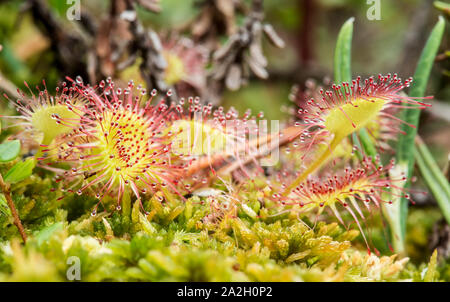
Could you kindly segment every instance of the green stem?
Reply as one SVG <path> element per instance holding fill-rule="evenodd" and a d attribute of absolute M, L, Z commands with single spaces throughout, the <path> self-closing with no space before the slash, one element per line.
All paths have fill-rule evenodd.
<path fill-rule="evenodd" d="M 369 133 L 368 132 L 365 128 L 363 128 L 359 130 L 359 138 L 366 155 L 372 157 L 372 160 L 375 164 L 375 160 L 377 153 L 377 152 Z"/>
<path fill-rule="evenodd" d="M 335 149 L 339 144 L 342 140 L 344 138 L 335 137 L 330 144 L 328 148 L 324 149 L 323 153 L 304 171 L 303 170 L 302 174 L 297 177 L 293 183 L 289 185 L 287 189 L 282 193 L 282 196 L 286 196 L 295 188 L 300 184 L 313 172 L 322 166 L 332 154 Z"/>

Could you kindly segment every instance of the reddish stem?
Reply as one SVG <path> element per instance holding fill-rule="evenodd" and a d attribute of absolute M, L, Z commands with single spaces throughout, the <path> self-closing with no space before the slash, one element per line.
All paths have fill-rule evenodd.
<path fill-rule="evenodd" d="M 2 190 L 8 205 L 11 211 L 14 221 L 14 223 L 18 229 L 21 236 L 24 242 L 25 243 L 26 243 L 27 237 L 24 229 L 17 211 L 11 196 L 10 188 L 9 184 L 4 182 L 2 175 L 0 173 L 0 186 Z"/>

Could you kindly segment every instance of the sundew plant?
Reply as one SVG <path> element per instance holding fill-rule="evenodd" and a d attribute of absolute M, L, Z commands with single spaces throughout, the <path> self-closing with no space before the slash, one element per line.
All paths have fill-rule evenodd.
<path fill-rule="evenodd" d="M 1 92 L 0 197 L 0 281 L 450 281 L 449 88 L 449 39 L 445 34 L 450 8 L 444 1 L 428 5 L 426 14 L 420 1 L 392 1 L 378 8 L 352 1 L 277 1 L 261 0 L 237 1 L 111 0 L 67 4 L 63 1 L 19 0 L 0 3 L 0 88 Z M 411 10 L 402 10 L 406 2 Z M 81 264 L 74 271 L 72 263 Z"/>

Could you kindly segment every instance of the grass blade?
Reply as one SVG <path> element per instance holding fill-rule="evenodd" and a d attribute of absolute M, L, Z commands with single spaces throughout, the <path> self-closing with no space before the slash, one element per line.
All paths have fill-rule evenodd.
<path fill-rule="evenodd" d="M 351 69 L 351 52 L 352 44 L 353 28 L 354 18 L 352 17 L 345 22 L 342 26 L 338 35 L 335 52 L 334 61 L 334 77 L 335 83 L 351 82 L 352 78 Z"/>
<path fill-rule="evenodd" d="M 351 66 L 351 54 L 352 44 L 353 28 L 354 18 L 352 17 L 343 24 L 338 35 L 335 52 L 334 63 L 334 77 L 335 83 L 339 83 L 346 82 L 351 83 L 352 79 Z M 376 149 L 367 130 L 363 128 L 359 132 L 358 138 L 355 132 L 352 136 L 352 141 L 358 148 L 358 150 L 364 149 L 365 153 L 375 159 Z M 362 155 L 358 152 L 358 155 L 361 159 Z M 360 144 L 361 141 L 362 147 Z"/>
<path fill-rule="evenodd" d="M 450 185 L 446 178 L 439 168 L 427 147 L 419 137 L 416 142 L 415 158 L 421 173 L 427 185 L 431 191 L 443 213 L 444 216 L 450 225 Z"/>
<path fill-rule="evenodd" d="M 410 97 L 423 97 L 425 92 L 433 64 L 441 42 L 445 27 L 445 22 L 443 17 L 439 17 L 439 20 L 433 29 L 421 54 L 414 76 L 414 81 L 410 90 Z M 397 163 L 405 166 L 408 178 L 405 187 L 409 187 L 414 163 L 414 142 L 417 132 L 417 126 L 419 121 L 420 113 L 420 109 L 409 109 L 402 112 L 402 118 L 405 122 L 416 126 L 416 128 L 410 127 L 405 124 L 401 128 L 407 135 L 399 135 L 397 147 Z M 393 234 L 393 238 L 395 237 L 402 241 L 404 240 L 406 229 L 406 221 L 408 206 L 408 202 L 405 198 L 401 198 L 401 213 L 399 219 L 402 226 L 402 230 L 401 234 Z"/>

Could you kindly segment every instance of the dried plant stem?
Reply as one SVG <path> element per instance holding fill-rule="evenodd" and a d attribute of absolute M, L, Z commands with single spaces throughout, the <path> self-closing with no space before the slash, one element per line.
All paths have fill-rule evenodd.
<path fill-rule="evenodd" d="M 281 138 L 274 138 L 278 139 L 277 144 L 272 144 L 273 135 L 280 136 L 277 134 L 271 134 L 262 140 L 266 145 L 271 146 L 266 148 L 262 148 L 263 151 L 256 154 L 245 159 L 241 161 L 236 161 L 220 169 L 217 173 L 219 175 L 224 175 L 229 174 L 240 167 L 240 166 L 245 165 L 253 161 L 262 157 L 266 156 L 275 149 L 283 146 L 291 142 L 299 136 L 300 136 L 303 130 L 299 130 L 299 127 L 292 126 L 282 130 L 282 134 L 283 134 Z M 249 144 L 253 147 L 257 146 L 261 147 L 262 144 L 259 142 L 259 138 Z"/>
<path fill-rule="evenodd" d="M 292 126 L 282 130 L 282 138 L 279 138 L 276 145 L 269 148 L 263 148 L 264 151 L 240 161 L 236 161 L 220 169 L 220 170 L 216 173 L 220 175 L 224 174 L 228 174 L 240 167 L 240 166 L 245 165 L 254 160 L 265 156 L 271 152 L 273 148 L 277 148 L 282 146 L 290 142 L 296 138 L 302 133 L 302 129 L 296 126 Z M 210 157 L 206 157 L 200 160 L 195 164 L 190 167 L 187 173 L 190 176 L 201 170 L 202 170 L 211 166 L 214 166 L 224 160 L 224 154 L 217 154 Z M 278 132 L 277 134 L 270 134 L 265 137 L 259 138 L 249 143 L 250 147 L 261 147 L 261 145 L 267 145 L 271 144 L 274 135 L 279 136 Z M 243 151 L 245 147 L 242 147 L 242 149 L 237 151 Z"/>
<path fill-rule="evenodd" d="M 21 97 L 19 93 L 17 92 L 17 88 L 12 82 L 5 78 L 3 74 L 1 72 L 0 75 L 0 88 L 4 91 L 8 93 L 8 94 L 17 98 L 19 98 Z"/>
<path fill-rule="evenodd" d="M 127 11 L 131 12 L 131 16 L 126 20 L 130 22 L 130 30 L 134 40 L 134 47 L 140 54 L 143 61 L 140 66 L 141 76 L 145 79 L 148 89 L 156 89 L 161 92 L 165 93 L 170 90 L 173 91 L 171 95 L 166 97 L 170 100 L 176 100 L 176 90 L 165 82 L 165 71 L 168 66 L 163 54 L 163 46 L 157 33 L 152 30 L 146 30 L 137 15 L 135 7 L 135 2 L 131 0 L 126 0 L 125 3 Z"/>
<path fill-rule="evenodd" d="M 18 229 L 21 236 L 24 242 L 25 243 L 26 243 L 27 237 L 16 208 L 12 199 L 10 189 L 10 185 L 4 182 L 2 175 L 0 173 L 0 186 L 2 190 L 8 205 L 11 211 L 14 221 L 14 223 Z"/>

